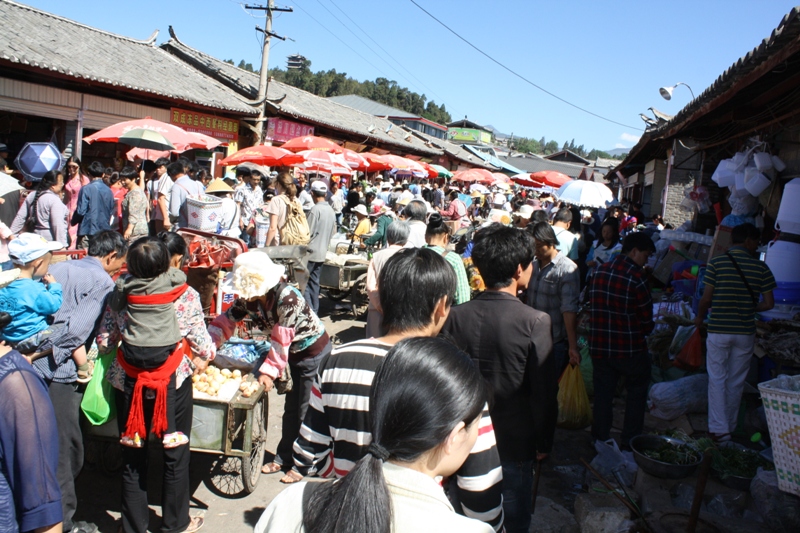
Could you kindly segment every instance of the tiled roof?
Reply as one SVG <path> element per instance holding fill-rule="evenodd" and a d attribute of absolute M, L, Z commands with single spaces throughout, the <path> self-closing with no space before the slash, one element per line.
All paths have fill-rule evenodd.
<path fill-rule="evenodd" d="M 203 75 L 155 45 L 155 34 L 145 42 L 103 31 L 39 10 L 7 0 L 0 0 L 0 19 L 3 29 L 0 33 L 0 60 L 44 70 L 110 87 L 124 88 L 133 91 L 153 94 L 206 107 L 249 114 L 256 113 L 241 97 L 211 78 Z"/>
<path fill-rule="evenodd" d="M 516 157 L 502 158 L 505 162 L 530 173 L 541 171 L 555 171 L 560 172 L 572 178 L 578 178 L 582 170 L 588 167 L 581 165 L 556 161 L 551 161 L 535 155 L 531 155 L 524 157 Z"/>
<path fill-rule="evenodd" d="M 355 94 L 345 95 L 328 97 L 327 99 L 372 115 L 379 116 L 405 118 L 420 118 L 420 116 L 406 111 L 383 104 Z"/>
<path fill-rule="evenodd" d="M 268 105 L 276 113 L 363 137 L 365 141 L 390 145 L 393 149 L 419 153 L 425 155 L 437 155 L 441 152 L 431 148 L 414 136 L 408 136 L 388 120 L 352 108 L 302 90 L 270 78 L 268 89 Z M 214 77 L 249 98 L 256 98 L 259 79 L 257 74 L 243 70 L 185 45 L 172 32 L 172 38 L 161 47 L 202 72 Z"/>
<path fill-rule="evenodd" d="M 781 63 L 785 63 L 789 56 L 796 53 L 800 48 L 800 7 L 795 7 L 783 18 L 775 30 L 756 47 L 740 58 L 720 75 L 710 86 L 688 104 L 676 115 L 653 130 L 647 131 L 630 151 L 628 157 L 616 167 L 617 171 L 623 170 L 637 159 L 641 151 L 645 159 L 652 156 L 653 144 L 677 135 L 703 117 L 728 101 L 745 87 L 764 76 Z"/>
<path fill-rule="evenodd" d="M 401 127 L 406 131 L 411 133 L 418 138 L 436 148 L 441 152 L 452 158 L 479 168 L 484 168 L 494 171 L 498 169 L 487 163 L 481 158 L 471 153 L 460 146 L 443 139 L 438 138 L 427 134 L 423 132 L 406 127 Z"/>

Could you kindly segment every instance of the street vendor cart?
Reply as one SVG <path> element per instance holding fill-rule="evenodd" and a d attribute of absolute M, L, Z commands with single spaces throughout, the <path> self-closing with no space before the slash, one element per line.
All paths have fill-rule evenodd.
<path fill-rule="evenodd" d="M 320 273 L 319 286 L 325 290 L 327 295 L 331 300 L 338 301 L 349 299 L 353 313 L 356 318 L 366 311 L 368 300 L 366 285 L 367 272 L 369 265 L 369 260 L 365 253 L 359 254 L 334 253 L 328 252 Z"/>

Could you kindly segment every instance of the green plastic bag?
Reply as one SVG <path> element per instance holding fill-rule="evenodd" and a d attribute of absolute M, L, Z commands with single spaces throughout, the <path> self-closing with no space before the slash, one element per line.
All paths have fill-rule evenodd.
<path fill-rule="evenodd" d="M 89 421 L 94 425 L 101 425 L 116 416 L 116 411 L 114 397 L 114 390 L 110 382 L 105 379 L 106 374 L 117 354 L 116 350 L 109 353 L 98 355 L 95 364 L 93 374 L 84 393 L 81 403 L 81 409 Z"/>

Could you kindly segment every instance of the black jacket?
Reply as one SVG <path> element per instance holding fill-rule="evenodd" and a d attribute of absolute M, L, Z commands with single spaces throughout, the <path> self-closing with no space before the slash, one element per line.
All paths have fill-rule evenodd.
<path fill-rule="evenodd" d="M 535 459 L 536 452 L 547 453 L 551 451 L 558 412 L 557 401 L 558 379 L 552 354 L 551 320 L 547 314 L 533 309 L 509 294 L 487 290 L 471 301 L 452 308 L 442 331 L 443 335 L 450 338 L 471 357 L 491 386 L 490 411 L 495 431 L 501 461 L 525 461 Z"/>

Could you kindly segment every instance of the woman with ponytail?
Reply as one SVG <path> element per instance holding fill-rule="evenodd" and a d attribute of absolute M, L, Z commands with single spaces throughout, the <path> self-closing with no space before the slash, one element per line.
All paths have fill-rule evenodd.
<path fill-rule="evenodd" d="M 59 170 L 47 172 L 38 183 L 34 192 L 31 192 L 21 206 L 10 228 L 11 232 L 15 235 L 24 232 L 29 232 L 39 234 L 47 240 L 61 242 L 65 247 L 69 245 L 68 236 L 68 209 L 61 200 L 60 194 L 64 186 L 64 174 Z"/>
<path fill-rule="evenodd" d="M 286 531 L 304 531 L 310 533 L 415 533 L 423 531 L 493 532 L 488 524 L 456 514 L 437 479 L 454 474 L 465 460 L 477 440 L 480 415 L 487 398 L 485 382 L 469 357 L 447 341 L 437 338 L 423 337 L 402 340 L 389 351 L 372 384 L 370 400 L 371 440 L 367 453 L 344 478 L 326 483 L 297 483 L 275 498 L 264 512 L 255 528 L 255 533 Z"/>

